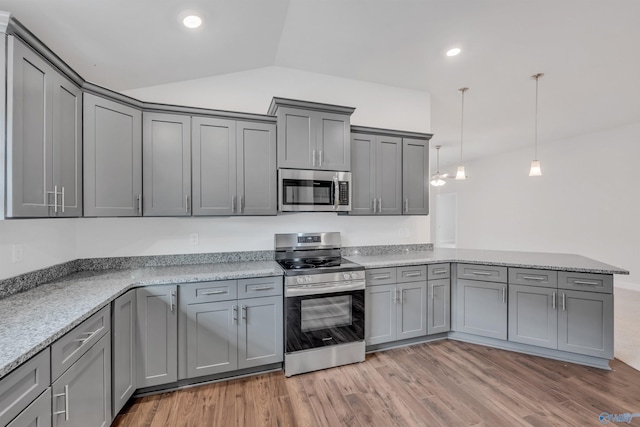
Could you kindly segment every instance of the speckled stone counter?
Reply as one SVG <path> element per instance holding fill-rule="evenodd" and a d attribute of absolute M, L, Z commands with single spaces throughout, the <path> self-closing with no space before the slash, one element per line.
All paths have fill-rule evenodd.
<path fill-rule="evenodd" d="M 609 274 L 630 274 L 626 270 L 591 259 L 583 256 L 571 254 L 543 253 L 507 251 L 458 249 L 437 248 L 432 251 L 390 253 L 383 255 L 350 255 L 346 257 L 351 261 L 363 265 L 366 269 L 429 264 L 445 262 L 455 262 L 527 268 Z"/>
<path fill-rule="evenodd" d="M 127 290 L 142 286 L 162 284 L 171 284 L 256 277 L 281 276 L 284 271 L 273 261 L 252 261 L 142 268 L 122 270 L 84 271 L 66 276 L 54 281 L 0 300 L 0 379 L 34 355 L 42 350 Z"/>

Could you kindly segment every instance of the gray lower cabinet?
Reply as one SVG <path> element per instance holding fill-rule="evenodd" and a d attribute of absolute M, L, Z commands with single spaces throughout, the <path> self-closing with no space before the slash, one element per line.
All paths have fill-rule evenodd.
<path fill-rule="evenodd" d="M 509 284 L 509 308 L 508 337 L 509 341 L 555 349 L 558 349 L 558 318 L 557 303 L 558 293 L 557 289 L 546 287 L 529 286 Z"/>
<path fill-rule="evenodd" d="M 398 284 L 398 299 L 397 326 L 396 339 L 400 340 L 427 335 L 427 281 L 415 282 Z"/>
<path fill-rule="evenodd" d="M 51 388 L 47 388 L 45 392 L 43 393 L 34 401 L 12 421 L 6 427 L 50 427 L 52 423 L 51 405 L 52 397 Z"/>
<path fill-rule="evenodd" d="M 603 293 L 578 291 L 559 289 L 558 334 L 558 349 L 581 354 L 609 359 L 614 358 L 613 334 L 613 295 Z"/>
<path fill-rule="evenodd" d="M 137 311 L 136 300 L 136 290 L 132 290 L 114 300 L 112 307 L 112 412 L 113 418 L 120 411 L 136 390 L 136 315 Z"/>
<path fill-rule="evenodd" d="M 371 345 L 380 344 L 396 340 L 396 300 L 397 296 L 395 284 L 386 284 L 388 285 L 367 286 L 365 290 L 365 339 L 366 345 Z"/>
<path fill-rule="evenodd" d="M 273 296 L 271 297 L 250 298 L 239 300 L 241 317 L 238 329 L 238 369 L 244 369 L 283 361 L 283 320 L 284 316 L 282 296 Z"/>
<path fill-rule="evenodd" d="M 402 163 L 402 189 L 403 213 L 411 215 L 427 215 L 429 211 L 429 140 L 425 139 L 403 138 Z"/>
<path fill-rule="evenodd" d="M 456 288 L 456 331 L 505 340 L 507 339 L 507 283 L 500 283 L 486 282 L 477 280 L 457 279 Z"/>
<path fill-rule="evenodd" d="M 53 426 L 76 426 L 80 427 L 109 426 L 112 420 L 111 403 L 111 335 L 107 333 L 52 384 L 52 392 Z"/>
<path fill-rule="evenodd" d="M 142 212 L 142 114 L 140 110 L 85 92 L 83 109 L 84 161 L 84 216 L 140 216 Z"/>
<path fill-rule="evenodd" d="M 163 113 L 143 112 L 143 216 L 191 216 L 191 120 L 190 116 Z"/>
<path fill-rule="evenodd" d="M 445 279 L 429 280 L 427 283 L 428 298 L 427 309 L 428 318 L 427 325 L 427 334 L 431 335 L 450 331 L 451 324 L 450 319 L 450 278 Z"/>
<path fill-rule="evenodd" d="M 136 350 L 137 364 L 137 388 L 144 388 L 169 383 L 177 381 L 177 285 L 161 285 L 140 288 L 136 290 L 137 317 L 136 322 L 136 336 L 137 346 Z"/>
<path fill-rule="evenodd" d="M 277 211 L 276 174 L 276 130 L 274 124 L 201 117 L 192 117 L 192 155 L 193 215 L 275 215 Z"/>
<path fill-rule="evenodd" d="M 371 215 L 375 214 L 390 215 L 401 215 L 403 210 L 402 201 L 402 139 L 398 137 L 365 133 L 351 133 L 351 156 L 353 180 L 353 199 L 351 215 Z"/>
<path fill-rule="evenodd" d="M 6 209 L 7 217 L 73 217 L 82 215 L 82 133 L 82 94 L 81 89 L 58 72 L 41 57 L 14 36 L 8 36 L 8 60 L 7 87 L 8 91 L 7 126 L 7 199 Z"/>

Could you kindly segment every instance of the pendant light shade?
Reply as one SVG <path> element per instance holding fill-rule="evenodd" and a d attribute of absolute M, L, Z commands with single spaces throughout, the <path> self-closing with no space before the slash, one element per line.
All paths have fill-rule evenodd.
<path fill-rule="evenodd" d="M 538 87 L 539 79 L 545 75 L 542 73 L 538 73 L 531 76 L 536 81 L 535 104 L 535 113 L 534 136 L 534 159 L 531 163 L 529 174 L 529 176 L 541 176 L 542 174 L 540 161 L 538 159 L 537 147 L 538 121 Z"/>
<path fill-rule="evenodd" d="M 464 97 L 465 93 L 468 89 L 468 87 L 464 87 L 457 90 L 461 93 L 461 111 L 460 142 L 460 161 L 457 170 L 455 178 L 457 180 L 465 180 L 466 178 L 465 168 L 463 164 L 463 146 L 464 114 Z"/>
<path fill-rule="evenodd" d="M 437 161 L 437 169 L 436 173 L 432 175 L 430 182 L 431 185 L 437 187 L 445 185 L 445 178 L 449 175 L 447 174 L 441 174 L 439 170 L 439 151 L 441 147 L 442 146 L 438 145 L 434 147 L 436 148 Z"/>

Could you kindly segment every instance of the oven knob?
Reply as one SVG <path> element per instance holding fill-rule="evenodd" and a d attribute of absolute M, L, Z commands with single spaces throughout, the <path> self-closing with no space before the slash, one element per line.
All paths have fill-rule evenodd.
<path fill-rule="evenodd" d="M 309 283 L 312 281 L 312 278 L 309 276 L 305 276 L 305 280 L 308 284 Z"/>
<path fill-rule="evenodd" d="M 346 280 L 350 280 L 351 277 L 350 277 L 349 273 L 345 273 L 344 272 L 343 277 Z"/>
<path fill-rule="evenodd" d="M 302 277 L 298 277 L 296 280 L 298 284 L 302 284 L 304 283 L 304 279 Z"/>
<path fill-rule="evenodd" d="M 358 277 L 357 273 L 351 273 L 351 279 L 355 279 L 354 280 L 358 278 Z"/>

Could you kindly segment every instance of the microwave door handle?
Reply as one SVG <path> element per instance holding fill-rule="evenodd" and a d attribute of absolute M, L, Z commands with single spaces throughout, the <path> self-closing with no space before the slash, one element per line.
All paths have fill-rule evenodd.
<path fill-rule="evenodd" d="M 336 174 L 333 178 L 334 199 L 334 204 L 333 209 L 337 211 L 339 204 L 339 184 L 338 177 Z"/>

